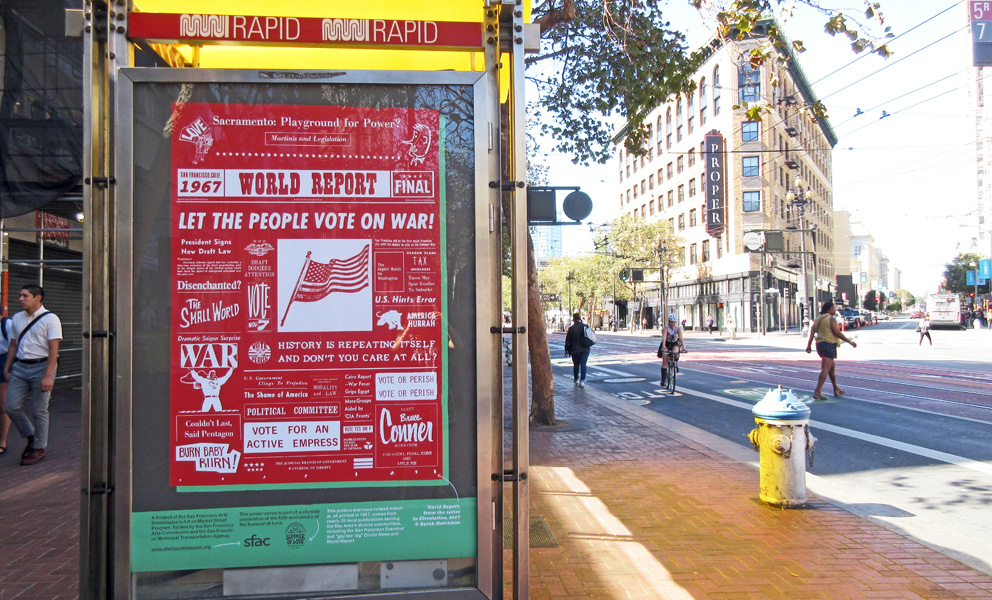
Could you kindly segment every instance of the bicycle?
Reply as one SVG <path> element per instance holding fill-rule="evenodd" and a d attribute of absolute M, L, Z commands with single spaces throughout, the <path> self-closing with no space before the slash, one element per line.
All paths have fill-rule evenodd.
<path fill-rule="evenodd" d="M 679 371 L 678 364 L 680 353 L 672 349 L 667 350 L 668 362 L 667 372 L 668 370 L 667 384 L 663 387 L 673 394 L 675 393 L 677 375 Z M 666 379 L 665 375 L 666 367 L 662 366 L 662 381 Z"/>

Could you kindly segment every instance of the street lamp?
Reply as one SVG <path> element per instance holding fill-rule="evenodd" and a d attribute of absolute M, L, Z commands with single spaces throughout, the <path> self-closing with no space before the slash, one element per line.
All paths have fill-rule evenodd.
<path fill-rule="evenodd" d="M 612 325 L 610 329 L 615 331 L 618 324 L 618 310 L 616 296 L 616 281 L 617 277 L 611 274 L 612 287 L 613 287 L 611 319 Z M 594 246 L 597 251 L 605 246 L 609 255 L 612 259 L 614 256 L 613 246 L 609 243 L 609 238 L 604 238 L 600 241 L 594 241 Z M 590 233 L 595 233 L 595 227 L 590 224 Z M 599 228 L 610 227 L 606 223 Z M 614 262 L 611 259 L 610 264 L 612 266 Z"/>
<path fill-rule="evenodd" d="M 568 283 L 569 317 L 574 313 L 572 306 L 572 297 L 571 284 L 573 280 L 573 275 L 571 271 L 569 271 L 566 277 Z"/>
<path fill-rule="evenodd" d="M 974 288 L 975 289 L 973 299 L 972 305 L 972 309 L 973 313 L 977 311 L 978 301 L 979 296 L 978 293 L 978 268 L 979 266 L 977 261 L 970 262 L 970 266 L 974 267 L 974 271 L 975 275 L 974 279 L 975 283 Z"/>
<path fill-rule="evenodd" d="M 795 181 L 795 188 L 787 193 L 786 198 L 789 203 L 797 209 L 799 216 L 799 227 L 801 234 L 802 282 L 802 295 L 804 307 L 804 313 L 802 317 L 802 335 L 806 334 L 811 321 L 811 310 L 809 296 L 808 278 L 806 262 L 806 237 L 804 216 L 806 208 L 811 201 L 811 190 L 805 186 L 805 182 L 798 177 Z M 814 296 L 815 294 L 815 280 L 814 282 Z"/>
<path fill-rule="evenodd" d="M 657 250 L 659 261 L 659 314 L 658 321 L 660 329 L 661 324 L 667 322 L 664 315 L 667 310 L 667 305 L 664 294 L 665 286 L 665 254 L 667 250 L 664 240 L 659 240 Z"/>

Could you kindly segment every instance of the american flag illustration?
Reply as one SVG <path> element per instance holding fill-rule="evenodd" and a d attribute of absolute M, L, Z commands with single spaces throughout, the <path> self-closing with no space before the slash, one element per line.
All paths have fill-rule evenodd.
<path fill-rule="evenodd" d="M 322 299 L 335 292 L 349 293 L 358 292 L 369 285 L 368 274 L 370 245 L 366 245 L 359 253 L 352 257 L 344 259 L 332 259 L 326 263 L 311 260 L 311 252 L 308 252 L 298 282 L 287 306 L 281 325 L 285 324 L 286 317 L 293 302 L 314 302 Z"/>

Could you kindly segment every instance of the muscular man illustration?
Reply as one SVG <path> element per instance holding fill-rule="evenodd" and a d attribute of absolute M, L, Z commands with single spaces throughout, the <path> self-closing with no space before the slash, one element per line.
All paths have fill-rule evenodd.
<path fill-rule="evenodd" d="M 200 412 L 208 412 L 212 409 L 218 411 L 223 411 L 220 401 L 219 394 L 221 386 L 228 380 L 233 373 L 233 369 L 229 369 L 227 373 L 222 377 L 218 378 L 214 370 L 210 370 L 205 377 L 199 374 L 195 369 L 190 369 L 190 375 L 194 381 L 200 385 L 204 395 L 204 401 Z"/>

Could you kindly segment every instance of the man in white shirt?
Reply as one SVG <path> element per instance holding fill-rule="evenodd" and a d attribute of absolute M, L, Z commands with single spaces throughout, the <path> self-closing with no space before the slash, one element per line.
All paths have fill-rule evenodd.
<path fill-rule="evenodd" d="M 19 298 L 23 311 L 14 315 L 12 333 L 4 373 L 9 381 L 7 400 L 7 412 L 20 433 L 27 439 L 27 445 L 22 454 L 21 465 L 32 465 L 44 459 L 48 441 L 50 393 L 53 388 L 60 343 L 63 337 L 61 323 L 57 316 L 42 306 L 44 289 L 36 285 L 26 285 L 21 290 Z M 25 409 L 25 404 L 30 399 L 34 422 Z"/>

